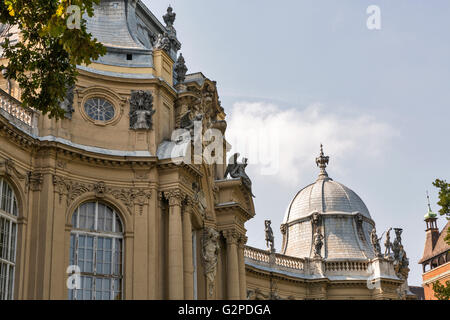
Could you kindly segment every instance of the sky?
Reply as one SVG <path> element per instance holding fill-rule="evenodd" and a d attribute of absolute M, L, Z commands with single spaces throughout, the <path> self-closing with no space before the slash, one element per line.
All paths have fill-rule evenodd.
<path fill-rule="evenodd" d="M 258 0 L 169 0 L 178 16 L 175 25 L 189 72 L 202 72 L 209 78 L 218 82 L 219 97 L 227 114 L 228 127 L 227 138 L 233 140 L 254 134 L 259 137 L 253 142 L 265 151 L 277 165 L 268 169 L 261 154 L 245 150 L 238 150 L 251 161 L 246 173 L 252 178 L 255 197 L 256 217 L 246 224 L 250 246 L 265 248 L 263 220 L 272 219 L 277 250 L 281 247 L 281 234 L 279 230 L 286 208 L 299 190 L 316 180 L 318 172 L 315 162 L 321 142 L 330 160 L 328 171 L 330 177 L 352 189 L 363 199 L 375 221 L 380 234 L 390 227 L 404 227 L 403 240 L 410 262 L 409 285 L 421 285 L 422 267 L 416 263 L 422 256 L 425 238 L 425 224 L 423 217 L 427 211 L 426 190 L 430 192 L 433 210 L 438 212 L 437 191 L 431 184 L 436 178 L 450 179 L 448 160 L 450 156 L 448 128 L 450 95 L 450 42 L 448 36 L 450 28 L 450 2 L 446 0 L 425 1 L 413 0 L 358 0 L 282 0 L 278 1 Z M 381 30 L 369 30 L 367 9 L 371 4 L 380 7 Z M 152 12 L 161 19 L 169 3 L 161 0 L 143 0 Z M 441 229 L 447 221 L 441 217 L 439 223 Z"/>

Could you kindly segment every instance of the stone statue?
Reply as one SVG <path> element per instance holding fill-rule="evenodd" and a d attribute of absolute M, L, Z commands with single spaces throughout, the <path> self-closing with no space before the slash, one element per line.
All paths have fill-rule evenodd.
<path fill-rule="evenodd" d="M 394 229 L 394 230 L 396 234 L 396 238 L 393 243 L 392 248 L 394 255 L 394 268 L 396 272 L 401 278 L 406 279 L 408 276 L 410 270 L 409 267 L 409 260 L 406 255 L 406 251 L 405 251 L 403 246 L 402 243 L 401 234 L 402 236 L 403 229 L 398 228 Z"/>
<path fill-rule="evenodd" d="M 195 193 L 194 195 L 194 199 L 195 201 L 198 205 L 199 211 L 201 212 L 202 216 L 205 216 L 206 215 L 207 203 L 206 197 L 203 190 L 202 191 L 198 184 L 199 183 L 194 182 L 192 186 L 193 189 Z"/>
<path fill-rule="evenodd" d="M 188 68 L 186 67 L 185 60 L 182 54 L 180 52 L 180 55 L 176 63 L 174 70 L 176 73 L 176 79 L 178 83 L 182 83 L 185 81 L 187 70 L 188 72 Z"/>
<path fill-rule="evenodd" d="M 266 245 L 270 250 L 270 252 L 275 252 L 274 243 L 274 236 L 273 231 L 271 227 L 271 222 L 270 220 L 266 220 L 265 223 L 265 233 Z"/>
<path fill-rule="evenodd" d="M 152 130 L 152 117 L 156 111 L 153 108 L 153 97 L 151 91 L 144 91 L 140 90 L 131 92 L 130 107 L 130 128 L 136 130 L 144 129 L 145 130 Z"/>
<path fill-rule="evenodd" d="M 220 234 L 212 228 L 208 227 L 204 229 L 203 241 L 202 254 L 204 265 L 204 271 L 208 282 L 208 286 L 209 296 L 213 296 L 215 285 L 215 281 L 217 269 L 218 256 L 220 252 L 220 247 L 219 242 Z"/>
<path fill-rule="evenodd" d="M 381 255 L 381 249 L 380 242 L 381 238 L 378 238 L 375 227 L 372 231 L 371 234 L 371 243 L 376 257 L 380 257 Z"/>
<path fill-rule="evenodd" d="M 247 158 L 243 158 L 243 162 L 242 163 L 238 163 L 238 159 L 240 155 L 239 153 L 235 153 L 229 160 L 229 163 L 226 170 L 224 177 L 226 180 L 229 174 L 233 179 L 242 178 L 244 184 L 250 192 L 253 197 L 255 196 L 252 193 L 252 184 L 251 180 L 248 176 L 245 171 L 247 166 L 248 166 L 248 160 Z"/>
<path fill-rule="evenodd" d="M 173 9 L 170 5 L 167 9 L 167 13 L 163 16 L 163 19 L 166 24 L 166 26 L 168 29 L 172 29 L 176 18 L 176 13 L 173 12 Z"/>
<path fill-rule="evenodd" d="M 167 33 L 163 33 L 165 34 L 159 34 L 156 40 L 156 45 L 155 43 L 154 49 L 159 50 L 163 50 L 167 52 L 170 52 L 171 46 L 171 42 Z"/>
<path fill-rule="evenodd" d="M 195 128 L 195 123 L 198 122 L 203 122 L 203 117 L 205 117 L 201 114 L 197 114 L 192 120 L 192 112 L 189 110 L 186 114 L 181 117 L 180 122 L 180 128 L 182 129 L 189 130 L 191 139 L 194 138 L 195 134 L 194 130 Z"/>
<path fill-rule="evenodd" d="M 62 108 L 65 112 L 65 117 L 69 119 L 71 119 L 74 111 L 73 105 L 74 101 L 74 95 L 75 85 L 71 85 L 73 86 L 68 87 L 67 91 L 66 96 L 62 102 L 60 104 L 61 110 Z"/>
<path fill-rule="evenodd" d="M 392 249 L 394 256 L 394 260 L 398 261 L 399 260 L 402 242 L 401 235 L 403 230 L 401 229 L 395 228 L 397 229 L 394 229 L 396 236 L 396 237 L 392 245 Z"/>
<path fill-rule="evenodd" d="M 323 245 L 323 240 L 324 238 L 319 229 L 317 229 L 314 235 L 314 253 L 315 257 L 321 257 L 321 252 Z"/>
<path fill-rule="evenodd" d="M 386 233 L 386 239 L 384 243 L 385 247 L 385 257 L 389 257 L 391 253 L 392 244 L 390 240 L 390 233 L 392 229 L 393 228 L 389 228 L 387 232 Z"/>

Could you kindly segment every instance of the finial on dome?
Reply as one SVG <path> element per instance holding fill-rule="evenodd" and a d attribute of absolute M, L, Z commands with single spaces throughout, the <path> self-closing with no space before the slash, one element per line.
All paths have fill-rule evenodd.
<path fill-rule="evenodd" d="M 328 175 L 326 171 L 326 168 L 329 163 L 329 156 L 325 156 L 324 153 L 323 149 L 323 145 L 321 143 L 321 150 L 320 155 L 317 159 L 316 157 L 316 163 L 319 168 L 320 168 L 320 172 L 319 179 L 328 178 Z"/>

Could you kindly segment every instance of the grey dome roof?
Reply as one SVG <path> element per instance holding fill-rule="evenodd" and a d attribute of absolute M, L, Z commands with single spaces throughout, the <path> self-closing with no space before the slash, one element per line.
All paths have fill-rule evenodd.
<path fill-rule="evenodd" d="M 366 206 L 359 196 L 355 192 L 343 185 L 328 178 L 319 178 L 316 182 L 302 189 L 294 198 L 290 204 L 285 214 L 284 223 L 288 223 L 308 216 L 314 212 L 317 212 L 322 214 L 333 213 L 354 213 L 358 212 L 367 218 L 371 218 L 370 214 Z"/>
<path fill-rule="evenodd" d="M 304 188 L 296 195 L 286 211 L 283 223 L 286 224 L 309 216 L 315 212 L 322 214 L 335 213 L 348 213 L 352 214 L 359 213 L 371 220 L 370 214 L 366 206 L 359 196 L 355 192 L 343 185 L 332 180 L 328 175 L 326 168 L 329 162 L 329 157 L 324 155 L 322 145 L 321 147 L 321 155 L 316 159 L 316 163 L 320 170 L 320 174 L 316 182 Z"/>
<path fill-rule="evenodd" d="M 317 255 L 314 239 L 316 233 L 323 235 L 323 245 L 320 249 L 320 256 L 329 261 L 347 259 L 365 260 L 374 257 L 374 251 L 370 241 L 370 233 L 375 225 L 367 208 L 359 196 L 349 188 L 331 179 L 325 170 L 329 161 L 329 157 L 325 156 L 322 148 L 320 156 L 315 160 L 320 169 L 320 174 L 316 182 L 302 189 L 294 198 L 287 209 L 282 227 L 283 237 L 283 254 L 301 258 L 307 257 L 312 258 Z"/>

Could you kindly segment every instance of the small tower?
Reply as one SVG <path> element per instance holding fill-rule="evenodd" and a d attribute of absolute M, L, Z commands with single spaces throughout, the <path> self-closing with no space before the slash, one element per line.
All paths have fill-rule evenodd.
<path fill-rule="evenodd" d="M 437 226 L 437 214 L 432 211 L 431 207 L 430 200 L 428 192 L 427 191 L 428 207 L 428 211 L 424 218 L 427 226 L 427 230 L 426 228 L 427 233 L 430 231 L 436 230 L 436 231 L 439 235 L 439 230 Z"/>
<path fill-rule="evenodd" d="M 423 256 L 419 263 L 422 264 L 424 272 L 429 261 L 428 261 L 434 249 L 439 238 L 440 234 L 437 224 L 437 220 L 438 218 L 437 214 L 433 212 L 431 208 L 429 195 L 427 191 L 428 207 L 428 211 L 424 218 L 427 227 L 426 232 L 426 238 Z"/>

